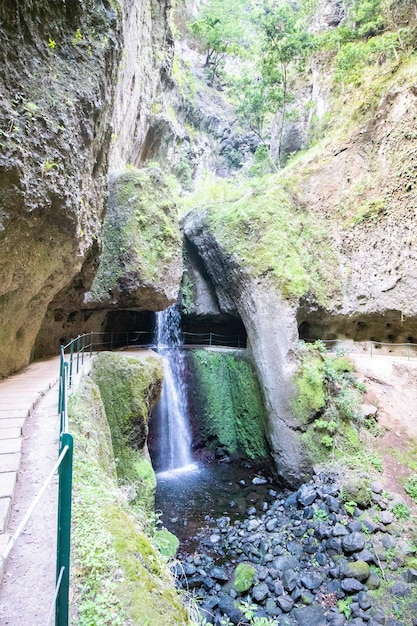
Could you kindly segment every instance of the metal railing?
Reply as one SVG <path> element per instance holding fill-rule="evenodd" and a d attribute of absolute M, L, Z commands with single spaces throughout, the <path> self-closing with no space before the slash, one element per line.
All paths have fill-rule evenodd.
<path fill-rule="evenodd" d="M 349 340 L 336 340 L 320 340 L 326 347 L 330 351 L 332 351 L 340 349 L 348 353 L 360 355 L 368 355 L 371 357 L 378 355 L 385 355 L 403 357 L 407 357 L 408 360 L 417 356 L 417 344 L 411 342 L 401 343 L 395 343 L 372 341 L 366 341 L 360 342 Z"/>

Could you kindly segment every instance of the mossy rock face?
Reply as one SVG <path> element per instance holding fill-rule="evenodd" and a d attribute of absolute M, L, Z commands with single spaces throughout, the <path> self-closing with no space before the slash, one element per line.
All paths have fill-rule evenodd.
<path fill-rule="evenodd" d="M 372 501 L 372 493 L 370 487 L 370 483 L 369 479 L 363 478 L 357 478 L 348 481 L 343 485 L 342 492 L 342 497 L 345 502 L 355 502 L 359 508 L 365 509 L 371 505 Z"/>
<path fill-rule="evenodd" d="M 346 565 L 350 576 L 364 583 L 368 578 L 370 574 L 370 568 L 367 562 L 361 561 L 357 561 L 353 562 L 350 562 Z"/>
<path fill-rule="evenodd" d="M 100 390 L 101 395 L 110 427 L 116 461 L 117 473 L 120 479 L 142 481 L 149 484 L 149 478 L 153 473 L 145 446 L 148 433 L 148 423 L 150 412 L 159 398 L 163 375 L 161 358 L 157 355 L 139 359 L 109 352 L 99 354 L 93 361 L 91 375 Z"/>
<path fill-rule="evenodd" d="M 268 459 L 269 450 L 266 438 L 266 415 L 259 383 L 254 370 L 248 360 L 235 354 L 197 350 L 189 352 L 189 356 L 193 379 L 192 385 L 194 402 L 201 424 L 200 437 L 205 441 L 214 440 L 214 444 L 224 447 L 230 455 L 260 460 Z"/>
<path fill-rule="evenodd" d="M 77 601 L 72 604 L 71 624 L 107 624 L 110 616 L 113 626 L 122 626 L 129 624 L 160 626 L 174 626 L 188 623 L 187 612 L 176 590 L 163 551 L 173 553 L 176 539 L 166 531 L 159 542 L 159 532 L 152 529 L 152 519 L 145 514 L 147 501 L 135 502 L 134 508 L 128 505 L 117 484 L 109 430 L 97 386 L 90 380 L 84 380 L 69 402 L 70 424 L 75 443 L 74 454 L 72 559 L 74 567 L 71 584 Z"/>
<path fill-rule="evenodd" d="M 177 552 L 179 545 L 179 541 L 177 537 L 167 529 L 163 528 L 164 529 L 157 530 L 153 538 L 154 542 L 157 546 L 161 553 L 165 556 L 171 558 L 175 556 Z"/>
<path fill-rule="evenodd" d="M 254 567 L 246 563 L 239 563 L 235 570 L 234 575 L 233 587 L 237 593 L 243 593 L 251 588 L 254 582 L 256 571 Z"/>
<path fill-rule="evenodd" d="M 182 276 L 182 242 L 178 222 L 176 206 L 160 169 L 156 167 L 139 170 L 131 166 L 119 172 L 112 173 L 109 180 L 109 206 L 103 228 L 103 247 L 99 268 L 89 295 L 89 301 L 113 305 L 117 301 L 118 306 L 139 306 L 151 310 L 161 310 L 176 301 Z"/>

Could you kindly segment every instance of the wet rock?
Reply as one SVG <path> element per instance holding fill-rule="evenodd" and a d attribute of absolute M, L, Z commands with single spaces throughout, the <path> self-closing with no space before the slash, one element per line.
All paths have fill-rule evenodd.
<path fill-rule="evenodd" d="M 252 484 L 257 485 L 262 485 L 267 483 L 268 482 L 266 478 L 258 476 L 254 478 L 253 477 Z"/>

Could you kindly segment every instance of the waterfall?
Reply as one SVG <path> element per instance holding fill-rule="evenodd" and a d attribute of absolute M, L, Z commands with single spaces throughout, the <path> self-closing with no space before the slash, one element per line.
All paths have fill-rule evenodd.
<path fill-rule="evenodd" d="M 157 469 L 164 471 L 194 469 L 191 451 L 191 435 L 189 425 L 188 405 L 184 378 L 185 368 L 184 355 L 180 348 L 182 343 L 180 327 L 180 314 L 177 307 L 173 306 L 156 314 L 156 343 L 157 349 L 163 360 L 164 379 L 161 397 L 156 411 L 158 420 L 158 452 Z"/>

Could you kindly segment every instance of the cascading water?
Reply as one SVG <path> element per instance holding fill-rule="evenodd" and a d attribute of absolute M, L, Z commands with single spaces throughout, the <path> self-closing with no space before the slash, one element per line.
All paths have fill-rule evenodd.
<path fill-rule="evenodd" d="M 195 468 L 191 453 L 191 436 L 189 424 L 188 407 L 184 375 L 185 369 L 184 356 L 180 348 L 182 343 L 180 327 L 180 314 L 177 307 L 173 306 L 156 314 L 156 339 L 157 349 L 163 360 L 164 379 L 161 397 L 157 408 L 155 417 L 158 422 L 158 448 L 156 462 L 156 468 L 158 472 L 187 470 Z"/>

